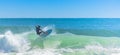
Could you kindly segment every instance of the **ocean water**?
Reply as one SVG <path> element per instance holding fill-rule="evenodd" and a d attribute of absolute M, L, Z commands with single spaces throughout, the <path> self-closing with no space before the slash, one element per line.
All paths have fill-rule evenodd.
<path fill-rule="evenodd" d="M 1 18 L 0 21 L 0 55 L 120 55 L 120 24 L 119 24 L 120 19 L 110 19 L 104 18 L 100 19 L 90 18 L 83 19 L 83 18 L 78 19 L 74 18 L 66 19 L 67 18 L 62 18 L 58 19 L 52 18 L 51 19 L 47 18 L 43 19 L 42 17 L 41 19 L 35 18 L 16 18 L 18 19 L 12 18 Z M 36 35 L 35 28 L 36 25 L 41 25 L 43 29 L 44 28 L 51 29 L 53 30 L 51 34 L 45 38 L 41 38 L 40 36 Z"/>

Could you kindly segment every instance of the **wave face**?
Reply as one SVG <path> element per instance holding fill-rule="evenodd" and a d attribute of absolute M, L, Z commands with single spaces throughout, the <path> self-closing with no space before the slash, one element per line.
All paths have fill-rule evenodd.
<path fill-rule="evenodd" d="M 109 37 L 95 36 L 81 35 L 77 35 L 69 32 L 63 33 L 60 34 L 56 33 L 55 27 L 53 26 L 48 26 L 44 29 L 50 29 L 48 28 L 55 30 L 52 33 L 52 34 L 45 38 L 40 38 L 40 37 L 36 35 L 35 31 L 33 30 L 27 32 L 27 31 L 20 33 L 13 33 L 12 31 L 8 30 L 2 34 L 0 34 L 0 55 L 119 55 L 120 53 L 120 38 L 116 36 L 114 37 Z"/>

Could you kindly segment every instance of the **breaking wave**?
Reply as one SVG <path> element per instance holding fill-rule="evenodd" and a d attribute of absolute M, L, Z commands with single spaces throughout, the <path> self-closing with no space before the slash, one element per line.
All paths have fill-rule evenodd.
<path fill-rule="evenodd" d="M 54 30 L 51 35 L 50 35 L 47 37 L 43 39 L 36 35 L 35 31 L 34 30 L 27 32 L 15 34 L 11 31 L 9 30 L 5 32 L 6 33 L 0 35 L 0 55 L 119 55 L 120 53 L 120 38 L 118 37 L 106 37 L 94 36 L 78 35 L 73 34 L 68 32 L 61 34 L 57 34 L 55 30 L 55 27 L 53 26 L 48 26 L 44 28 L 44 30 L 50 28 L 54 29 Z"/>

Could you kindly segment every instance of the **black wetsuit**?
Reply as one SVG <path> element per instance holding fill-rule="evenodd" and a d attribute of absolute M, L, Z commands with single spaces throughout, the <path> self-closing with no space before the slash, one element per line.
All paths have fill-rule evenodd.
<path fill-rule="evenodd" d="M 39 27 L 36 27 L 36 34 L 39 35 L 43 32 L 42 31 Z"/>

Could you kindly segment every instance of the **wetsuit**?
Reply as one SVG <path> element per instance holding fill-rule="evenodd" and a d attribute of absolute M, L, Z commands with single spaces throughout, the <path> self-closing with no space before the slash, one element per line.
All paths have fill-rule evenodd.
<path fill-rule="evenodd" d="M 39 35 L 43 32 L 40 28 L 41 27 L 36 27 L 36 34 Z"/>

